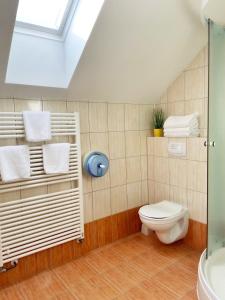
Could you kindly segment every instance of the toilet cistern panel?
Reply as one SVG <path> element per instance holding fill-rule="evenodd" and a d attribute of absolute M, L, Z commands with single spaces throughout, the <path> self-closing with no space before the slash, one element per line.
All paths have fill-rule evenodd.
<path fill-rule="evenodd" d="M 169 155 L 174 156 L 176 156 L 181 157 L 186 156 L 186 142 L 169 142 L 168 145 L 168 151 Z"/>

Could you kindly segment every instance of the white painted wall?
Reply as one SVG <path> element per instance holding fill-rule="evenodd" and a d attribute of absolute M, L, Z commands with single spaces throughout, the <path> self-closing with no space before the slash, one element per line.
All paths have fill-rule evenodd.
<path fill-rule="evenodd" d="M 191 61 L 206 43 L 207 39 L 207 28 L 203 26 L 200 17 L 201 0 L 191 1 L 181 0 L 142 0 L 138 1 L 132 0 L 107 0 L 104 6 L 83 54 L 69 89 L 70 97 L 81 100 L 91 99 L 95 101 L 108 101 L 150 103 L 155 103 L 170 84 Z"/>
<path fill-rule="evenodd" d="M 202 12 L 203 16 L 204 16 L 211 19 L 215 22 L 223 26 L 225 26 L 225 1 L 223 0 L 202 0 Z"/>
<path fill-rule="evenodd" d="M 87 41 L 90 36 L 95 23 L 104 2 L 104 0 L 84 0 L 80 1 L 76 10 L 75 15 L 72 21 L 64 44 L 65 58 L 65 64 L 66 86 L 68 86 L 70 82 L 74 72 L 77 66 L 85 46 Z"/>

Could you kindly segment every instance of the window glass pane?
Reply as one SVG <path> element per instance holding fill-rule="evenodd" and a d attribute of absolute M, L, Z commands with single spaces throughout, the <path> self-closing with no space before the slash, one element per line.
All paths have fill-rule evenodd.
<path fill-rule="evenodd" d="M 69 0 L 20 0 L 19 3 L 16 20 L 22 22 L 34 25 L 45 27 L 51 29 L 57 30 L 59 29 L 69 2 Z"/>

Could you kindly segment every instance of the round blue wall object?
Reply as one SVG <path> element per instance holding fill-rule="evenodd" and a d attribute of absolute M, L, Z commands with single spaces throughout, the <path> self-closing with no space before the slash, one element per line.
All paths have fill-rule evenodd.
<path fill-rule="evenodd" d="M 104 154 L 100 152 L 94 151 L 96 152 L 92 152 L 87 155 L 84 160 L 84 168 L 86 172 L 90 175 L 94 177 L 101 177 L 105 175 L 109 167 L 109 162 L 108 157 Z"/>

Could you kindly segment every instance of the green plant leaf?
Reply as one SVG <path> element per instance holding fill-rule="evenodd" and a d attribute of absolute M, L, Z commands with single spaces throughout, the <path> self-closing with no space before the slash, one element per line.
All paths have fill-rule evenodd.
<path fill-rule="evenodd" d="M 154 109 L 153 111 L 152 120 L 152 124 L 154 129 L 159 129 L 163 128 L 164 123 L 165 119 L 165 117 L 164 113 L 162 109 Z"/>

